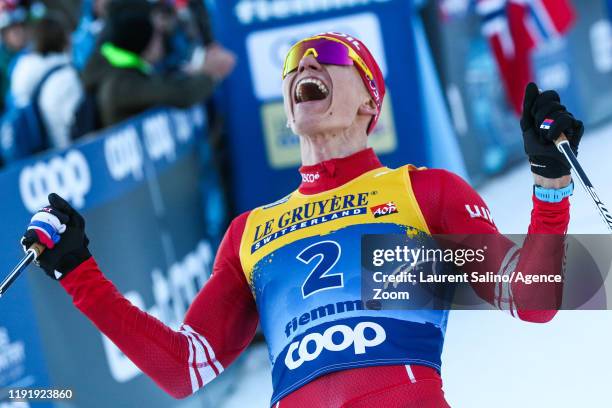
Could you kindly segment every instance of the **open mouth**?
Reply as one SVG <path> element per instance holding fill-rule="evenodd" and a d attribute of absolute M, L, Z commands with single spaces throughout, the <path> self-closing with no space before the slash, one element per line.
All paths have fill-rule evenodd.
<path fill-rule="evenodd" d="M 298 104 L 304 102 L 324 100 L 329 94 L 329 90 L 327 86 L 320 80 L 316 78 L 310 77 L 299 80 L 295 88 L 295 102 Z"/>

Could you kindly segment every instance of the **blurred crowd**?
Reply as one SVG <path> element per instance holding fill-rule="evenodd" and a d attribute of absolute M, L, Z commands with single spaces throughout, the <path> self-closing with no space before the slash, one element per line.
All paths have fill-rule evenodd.
<path fill-rule="evenodd" d="M 52 148 L 63 148 L 83 135 L 110 126 L 157 105 L 185 107 L 207 100 L 212 94 L 217 84 L 230 74 L 235 64 L 235 55 L 214 40 L 207 11 L 203 0 L 60 0 L 48 1 L 0 0 L 0 110 L 2 114 L 0 132 L 0 165 Z"/>

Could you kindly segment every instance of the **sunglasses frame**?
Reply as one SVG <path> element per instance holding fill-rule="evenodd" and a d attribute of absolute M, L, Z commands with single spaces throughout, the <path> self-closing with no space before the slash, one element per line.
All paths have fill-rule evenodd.
<path fill-rule="evenodd" d="M 296 71 L 297 67 L 289 71 L 288 70 L 287 63 L 292 51 L 302 43 L 318 39 L 323 39 L 341 44 L 347 48 L 348 52 L 348 56 L 371 81 L 375 78 L 372 73 L 363 60 L 351 47 L 341 40 L 323 35 L 317 35 L 300 41 L 293 45 L 287 53 L 283 66 L 282 77 L 283 81 L 291 72 Z M 319 55 L 314 48 L 308 48 L 304 53 L 300 59 L 300 62 L 305 56 L 313 54 L 316 59 Z"/>

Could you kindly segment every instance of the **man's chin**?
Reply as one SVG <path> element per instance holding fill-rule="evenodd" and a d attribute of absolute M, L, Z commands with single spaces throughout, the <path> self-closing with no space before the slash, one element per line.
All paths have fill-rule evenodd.
<path fill-rule="evenodd" d="M 330 102 L 328 98 L 321 100 L 316 100 L 298 103 L 295 104 L 293 110 L 294 112 L 294 116 L 298 117 L 321 116 L 327 113 L 330 107 Z"/>
<path fill-rule="evenodd" d="M 311 133 L 325 127 L 325 123 L 331 119 L 328 111 L 329 105 L 326 101 L 314 101 L 310 102 L 306 102 L 295 105 L 293 114 L 294 116 L 294 130 L 299 134 L 306 134 L 303 132 Z"/>
<path fill-rule="evenodd" d="M 325 133 L 329 129 L 331 124 L 326 123 L 330 119 L 325 115 L 312 115 L 308 117 L 299 119 L 297 117 L 293 125 L 293 130 L 297 135 L 304 136 L 315 135 Z"/>

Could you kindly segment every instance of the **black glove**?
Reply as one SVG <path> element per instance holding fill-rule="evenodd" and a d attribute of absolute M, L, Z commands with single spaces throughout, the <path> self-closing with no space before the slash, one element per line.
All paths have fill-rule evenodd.
<path fill-rule="evenodd" d="M 34 215 L 30 224 L 21 241 L 25 249 L 38 242 L 48 248 L 38 257 L 37 262 L 47 275 L 56 280 L 61 279 L 83 262 L 91 257 L 88 247 L 89 241 L 84 231 L 85 225 L 85 219 L 61 197 L 53 192 L 48 197 L 50 205 L 42 209 Z"/>
<path fill-rule="evenodd" d="M 523 134 L 525 152 L 529 157 L 532 172 L 547 178 L 558 178 L 570 174 L 571 166 L 565 157 L 557 148 L 554 142 L 564 133 L 567 137 L 573 151 L 577 156 L 579 143 L 584 132 L 583 123 L 573 117 L 560 102 L 560 98 L 556 91 L 551 90 L 540 93 L 536 83 L 529 83 L 526 89 L 523 105 L 523 112 L 520 124 Z"/>

